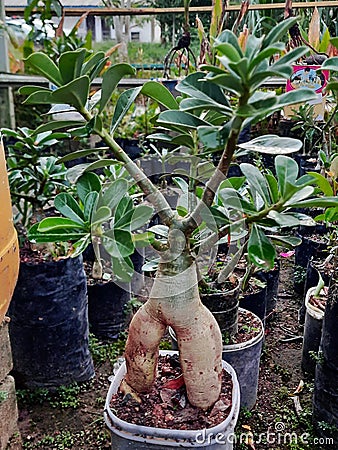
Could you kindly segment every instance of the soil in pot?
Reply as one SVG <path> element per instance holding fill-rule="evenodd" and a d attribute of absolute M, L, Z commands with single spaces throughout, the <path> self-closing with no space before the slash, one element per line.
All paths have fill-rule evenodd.
<path fill-rule="evenodd" d="M 158 373 L 161 377 L 156 396 L 150 406 L 150 412 L 146 415 L 144 420 L 148 423 L 158 423 L 167 428 L 144 425 L 139 414 L 135 414 L 136 424 L 128 422 L 117 416 L 115 409 L 116 403 L 112 405 L 111 398 L 117 396 L 116 400 L 120 404 L 119 388 L 126 372 L 126 366 L 124 362 L 116 373 L 107 395 L 104 415 L 106 423 L 111 432 L 112 442 L 112 450 L 161 450 L 165 449 L 175 450 L 179 447 L 209 450 L 233 450 L 233 435 L 239 412 L 239 388 L 237 378 L 234 369 L 227 363 L 222 360 L 223 372 L 223 381 L 221 394 L 219 399 L 209 411 L 205 412 L 190 406 L 186 399 L 182 384 L 177 356 L 171 361 L 171 355 L 177 355 L 177 352 L 161 350 L 159 356 L 169 356 L 169 367 L 166 359 Z M 177 414 L 179 418 L 177 424 L 173 425 L 173 417 Z M 141 408 L 137 401 L 133 408 Z M 217 424 L 207 428 L 208 423 Z M 122 396 L 122 402 L 129 399 Z"/>
<path fill-rule="evenodd" d="M 257 315 L 262 321 L 265 325 L 266 307 L 266 296 L 267 290 L 266 283 L 261 281 L 255 277 L 251 277 L 248 284 L 247 288 L 241 293 L 239 301 L 239 306 L 242 308 L 250 311 Z"/>
<path fill-rule="evenodd" d="M 302 239 L 302 243 L 295 248 L 295 264 L 306 268 L 311 258 L 318 259 L 322 253 L 326 251 L 329 241 L 327 236 L 325 235 L 326 229 L 321 226 L 317 226 L 316 229 L 311 232 L 310 230 L 300 231 L 300 236 Z"/>
<path fill-rule="evenodd" d="M 139 394 L 140 402 L 135 401 L 132 397 L 119 392 L 112 396 L 110 405 L 120 419 L 132 424 L 159 428 L 193 430 L 207 428 L 215 426 L 227 418 L 231 407 L 232 382 L 231 377 L 224 369 L 222 375 L 222 391 L 219 400 L 212 409 L 208 411 L 204 411 L 190 404 L 187 398 L 179 361 L 178 354 L 173 355 L 159 356 L 158 373 L 155 384 L 150 393 L 144 394 Z"/>

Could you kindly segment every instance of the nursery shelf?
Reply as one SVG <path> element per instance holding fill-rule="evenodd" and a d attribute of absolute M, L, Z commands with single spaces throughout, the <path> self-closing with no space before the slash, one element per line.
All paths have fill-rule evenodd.
<path fill-rule="evenodd" d="M 22 86 L 29 85 L 48 86 L 49 82 L 45 78 L 38 76 L 25 75 L 5 73 L 0 73 L 0 87 L 12 87 L 17 88 Z M 125 89 L 134 87 L 141 86 L 150 79 L 129 78 L 131 79 L 125 79 L 120 82 L 118 86 Z M 285 86 L 286 82 L 285 79 L 272 77 L 265 83 L 265 87 L 274 88 L 281 87 Z M 94 80 L 93 86 L 100 87 L 102 81 L 100 77 Z M 158 81 L 162 81 L 159 78 Z"/>

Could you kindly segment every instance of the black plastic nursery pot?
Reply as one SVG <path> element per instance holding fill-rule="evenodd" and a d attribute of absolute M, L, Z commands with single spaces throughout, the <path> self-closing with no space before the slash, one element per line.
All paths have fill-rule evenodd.
<path fill-rule="evenodd" d="M 211 293 L 201 295 L 201 301 L 212 313 L 216 320 L 220 328 L 221 332 L 227 332 L 231 336 L 237 333 L 238 329 L 238 318 L 239 296 L 239 284 L 236 287 L 228 291 Z"/>
<path fill-rule="evenodd" d="M 81 256 L 76 258 L 69 258 L 35 264 L 21 262 L 19 276 L 8 315 L 11 319 L 9 329 L 13 358 L 13 373 L 19 386 L 31 389 L 41 387 L 52 389 L 58 386 L 87 381 L 94 376 L 93 364 L 89 349 L 88 334 L 87 284 Z"/>
<path fill-rule="evenodd" d="M 90 331 L 96 336 L 103 339 L 114 339 L 118 338 L 120 332 L 124 330 L 126 326 L 126 306 L 130 299 L 130 285 L 120 286 L 112 281 L 107 282 L 97 282 L 94 284 L 88 286 L 88 309 L 89 327 Z"/>
<path fill-rule="evenodd" d="M 260 318 L 265 326 L 266 309 L 267 305 L 267 286 L 263 287 L 257 287 L 254 293 L 246 292 L 242 292 L 240 296 L 239 302 L 239 306 L 242 308 L 252 312 Z"/>
<path fill-rule="evenodd" d="M 321 344 L 321 357 L 316 366 L 315 383 L 313 402 L 313 418 L 318 434 L 324 437 L 329 437 L 333 439 L 333 443 L 331 443 L 330 448 L 338 448 L 338 325 L 338 282 L 337 277 L 333 277 L 329 289 L 329 294 L 324 317 Z"/>
<path fill-rule="evenodd" d="M 218 425 L 208 429 L 194 430 L 181 430 L 158 428 L 146 426 L 134 425 L 118 418 L 110 406 L 110 402 L 112 395 L 116 393 L 123 378 L 126 372 L 126 368 L 125 363 L 120 367 L 113 380 L 107 395 L 104 413 L 105 421 L 111 433 L 112 450 L 176 450 L 179 448 L 187 448 L 208 450 L 233 450 L 234 430 L 238 417 L 240 405 L 240 394 L 239 387 L 235 371 L 229 364 L 223 361 L 223 368 L 231 375 L 233 384 L 231 409 L 228 417 Z M 174 351 L 160 351 L 161 355 L 172 354 L 178 354 Z"/>
<path fill-rule="evenodd" d="M 304 226 L 305 230 L 300 230 L 299 237 L 303 238 L 300 245 L 296 246 L 295 251 L 295 265 L 300 266 L 306 268 L 311 258 L 317 259 L 327 248 L 328 241 L 324 236 L 327 230 L 324 226 L 320 225 L 315 226 L 317 227 L 305 227 Z"/>
<path fill-rule="evenodd" d="M 307 291 L 305 301 L 306 312 L 304 328 L 302 352 L 302 358 L 301 365 L 304 372 L 310 375 L 315 375 L 316 362 L 315 355 L 318 355 L 322 332 L 322 327 L 324 315 L 324 312 L 310 303 L 310 299 L 317 288 L 313 287 Z"/>
<path fill-rule="evenodd" d="M 277 305 L 278 293 L 279 282 L 280 268 L 279 262 L 274 268 L 268 271 L 261 271 L 257 276 L 266 283 L 266 311 L 265 313 L 266 317 L 270 317 L 270 314 L 273 312 Z"/>

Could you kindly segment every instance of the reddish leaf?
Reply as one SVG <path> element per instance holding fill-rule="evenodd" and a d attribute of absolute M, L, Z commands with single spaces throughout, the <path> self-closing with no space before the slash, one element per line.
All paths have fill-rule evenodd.
<path fill-rule="evenodd" d="M 180 375 L 180 376 L 174 379 L 170 380 L 163 385 L 163 388 L 175 390 L 177 390 L 184 386 L 184 382 L 183 375 Z"/>

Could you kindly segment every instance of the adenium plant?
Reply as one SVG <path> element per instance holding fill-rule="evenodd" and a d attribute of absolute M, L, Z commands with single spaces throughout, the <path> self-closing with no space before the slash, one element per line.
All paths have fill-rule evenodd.
<path fill-rule="evenodd" d="M 225 210 L 236 211 L 239 202 L 244 216 L 237 220 L 244 220 L 250 231 L 248 249 L 254 262 L 266 267 L 271 266 L 274 255 L 270 245 L 271 235 L 265 231 L 287 222 L 299 220 L 288 213 L 288 209 L 297 204 L 332 206 L 338 204 L 338 198 L 321 196 L 309 185 L 316 182 L 310 177 L 297 179 L 296 169 L 290 158 L 280 157 L 276 160 L 277 177 L 259 174 L 253 166 L 242 166 L 248 185 L 246 194 L 233 188 L 221 184 L 226 178 L 243 126 L 259 121 L 286 105 L 302 102 L 313 98 L 312 92 L 303 89 L 279 95 L 261 90 L 266 80 L 273 76 L 288 78 L 291 74 L 291 63 L 303 56 L 306 51 L 300 47 L 286 54 L 282 38 L 296 19 L 289 19 L 279 24 L 268 34 L 259 38 L 249 34 L 244 48 L 239 45 L 235 34 L 225 30 L 215 41 L 214 48 L 218 56 L 218 64 L 202 67 L 203 71 L 191 74 L 176 86 L 182 97 L 176 100 L 160 83 L 150 81 L 139 87 L 124 91 L 117 100 L 110 130 L 103 127 L 102 114 L 121 78 L 135 73 L 129 65 L 119 64 L 110 67 L 103 75 L 101 90 L 93 94 L 91 83 L 104 66 L 105 60 L 103 53 L 91 54 L 83 50 L 63 53 L 56 64 L 45 55 L 38 53 L 31 55 L 25 63 L 56 85 L 56 91 L 28 85 L 20 90 L 28 96 L 26 103 L 64 103 L 65 99 L 82 117 L 82 121 L 53 121 L 41 126 L 36 132 L 66 128 L 74 136 L 98 135 L 110 149 L 116 160 L 122 164 L 138 185 L 159 216 L 167 231 L 165 241 L 158 244 L 155 236 L 151 244 L 159 249 L 159 263 L 149 299 L 138 311 L 131 322 L 125 352 L 127 367 L 125 382 L 135 392 L 148 392 L 154 383 L 157 364 L 159 343 L 167 327 L 171 326 L 176 333 L 183 375 L 189 402 L 206 410 L 218 400 L 221 387 L 221 373 L 222 337 L 215 318 L 201 302 L 198 287 L 199 273 L 196 261 L 204 240 L 218 242 L 229 226 L 229 215 Z M 191 186 L 198 194 L 180 212 L 171 208 L 162 193 L 127 155 L 115 140 L 121 120 L 140 93 L 150 96 L 165 108 L 156 121 L 162 132 L 162 138 L 190 149 L 194 157 L 204 152 L 220 151 L 222 156 L 203 186 Z M 268 142 L 252 142 L 255 151 L 287 153 L 297 150 L 300 143 L 291 140 L 286 147 L 277 137 L 269 137 Z M 278 52 L 282 55 L 278 61 L 270 65 L 270 57 Z M 115 233 L 113 239 L 125 239 L 129 229 L 122 235 Z M 90 170 L 89 166 L 82 166 L 80 174 Z M 75 225 L 69 228 L 70 233 L 77 229 Z M 216 202 L 219 197 L 224 209 Z"/>

